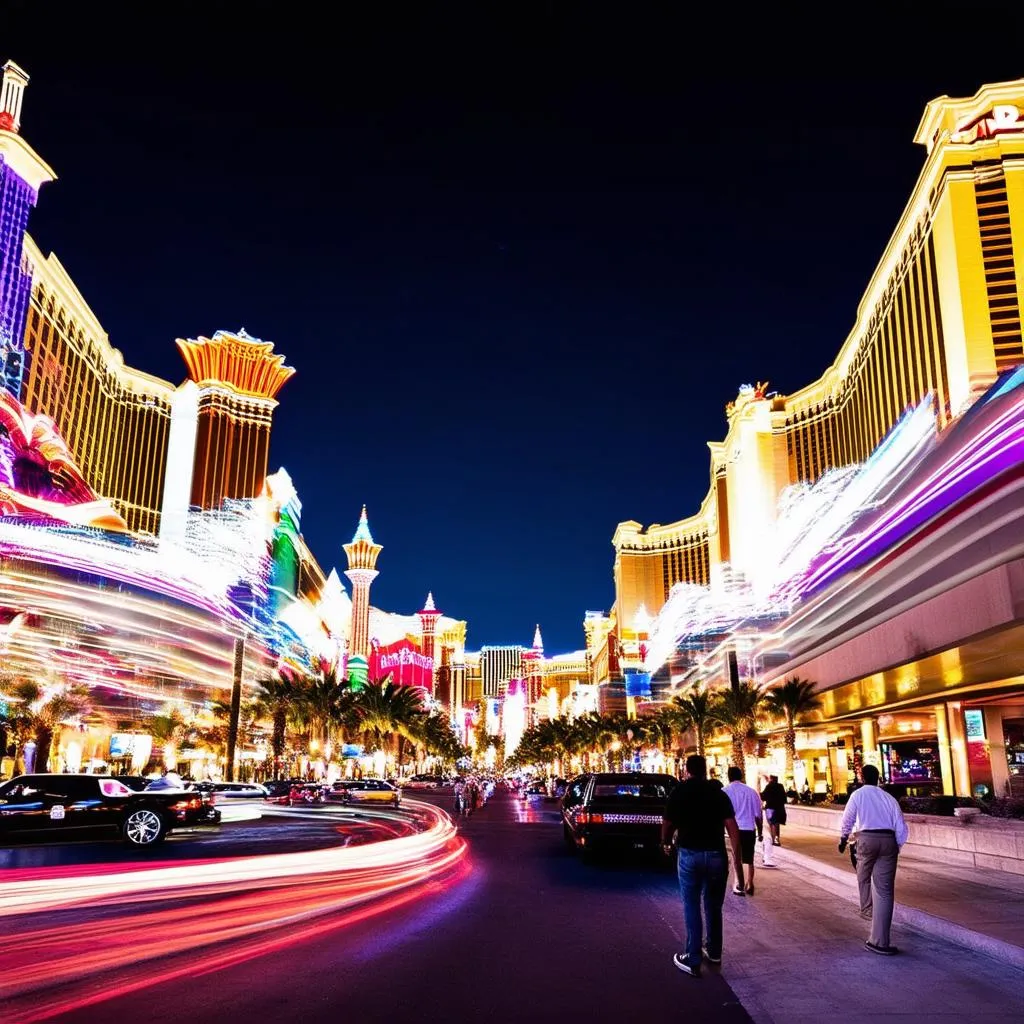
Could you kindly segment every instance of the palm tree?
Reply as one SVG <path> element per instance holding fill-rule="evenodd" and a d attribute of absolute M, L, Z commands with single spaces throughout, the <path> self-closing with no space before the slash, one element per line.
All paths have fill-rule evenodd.
<path fill-rule="evenodd" d="M 14 738 L 14 756 L 12 764 L 12 774 L 18 774 L 17 766 L 18 760 L 23 754 L 25 744 L 35 737 L 37 722 L 36 715 L 32 706 L 41 698 L 41 690 L 35 682 L 22 679 L 10 683 L 5 686 L 4 695 L 16 702 L 16 706 L 9 715 L 9 722 Z M 25 766 L 23 761 L 22 765 L 23 771 Z"/>
<path fill-rule="evenodd" d="M 59 740 L 61 727 L 68 719 L 81 716 L 89 707 L 88 688 L 80 686 L 66 686 L 45 700 L 36 713 L 36 767 L 46 772 L 51 752 L 55 746 L 59 748 Z"/>
<path fill-rule="evenodd" d="M 382 681 L 369 683 L 358 693 L 354 707 L 358 730 L 374 740 L 380 748 L 389 746 L 394 739 L 396 758 L 401 768 L 405 740 L 416 742 L 422 719 L 426 717 L 419 692 L 414 688 L 394 684 L 389 676 Z"/>
<path fill-rule="evenodd" d="M 764 696 L 762 688 L 749 682 L 742 682 L 736 687 L 718 692 L 714 705 L 714 720 L 729 730 L 732 740 L 732 762 L 745 775 L 745 757 L 744 742 L 753 731 Z"/>
<path fill-rule="evenodd" d="M 160 745 L 165 765 L 170 768 L 174 767 L 169 756 L 185 732 L 186 724 L 180 708 L 169 704 L 150 720 L 149 727 L 149 732 Z"/>
<path fill-rule="evenodd" d="M 577 718 L 572 724 L 569 744 L 571 752 L 582 754 L 586 759 L 588 768 L 593 757 L 605 757 L 609 745 L 615 738 L 615 728 L 608 717 L 594 711 Z"/>
<path fill-rule="evenodd" d="M 696 686 L 687 693 L 678 694 L 672 698 L 669 708 L 682 730 L 691 730 L 695 733 L 697 755 L 705 756 L 705 742 L 708 734 L 718 720 L 714 714 L 715 697 L 709 690 L 700 686 Z"/>
<path fill-rule="evenodd" d="M 786 761 L 786 777 L 792 777 L 795 757 L 795 729 L 797 720 L 802 716 L 821 708 L 821 701 L 815 694 L 815 686 L 813 682 L 794 677 L 768 692 L 765 696 L 765 705 L 772 714 L 785 720 L 786 726 L 785 739 Z"/>
<path fill-rule="evenodd" d="M 308 679 L 299 689 L 296 718 L 308 726 L 311 736 L 317 739 L 326 753 L 336 729 L 351 725 L 353 718 L 353 702 L 356 698 L 345 680 L 339 681 L 333 669 L 328 669 Z"/>
<path fill-rule="evenodd" d="M 255 696 L 255 703 L 260 717 L 270 717 L 272 724 L 271 748 L 273 756 L 273 776 L 275 780 L 280 778 L 282 759 L 286 743 L 288 721 L 297 713 L 302 688 L 289 676 L 282 672 L 275 677 L 270 677 L 259 682 Z"/>
<path fill-rule="evenodd" d="M 416 727 L 417 741 L 427 754 L 432 754 L 440 758 L 443 764 L 450 765 L 467 755 L 468 751 L 460 742 L 450 722 L 444 714 L 431 713 L 420 720 Z"/>

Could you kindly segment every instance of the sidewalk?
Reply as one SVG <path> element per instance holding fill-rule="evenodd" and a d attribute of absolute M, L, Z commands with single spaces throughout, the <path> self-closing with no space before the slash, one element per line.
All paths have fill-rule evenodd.
<path fill-rule="evenodd" d="M 910 851 L 901 853 L 897 875 L 895 923 L 1024 968 L 1024 876 L 995 870 L 954 866 L 914 857 Z M 774 849 L 781 870 L 799 868 L 805 880 L 854 903 L 858 901 L 856 878 L 848 853 L 840 857 L 837 850 L 838 837 L 819 830 L 787 826 L 782 829 L 782 846 Z"/>

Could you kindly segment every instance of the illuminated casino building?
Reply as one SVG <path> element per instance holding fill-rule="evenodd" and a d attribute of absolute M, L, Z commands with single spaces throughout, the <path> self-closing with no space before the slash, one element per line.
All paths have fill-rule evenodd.
<path fill-rule="evenodd" d="M 217 508 L 224 499 L 257 497 L 267 473 L 270 429 L 278 391 L 293 372 L 267 343 L 244 332 L 217 332 L 211 339 L 177 340 L 189 377 L 179 386 L 127 366 L 55 254 L 44 256 L 26 232 L 28 217 L 41 185 L 56 177 L 20 135 L 22 99 L 28 76 L 8 61 L 0 91 L 0 355 L 5 390 L 19 399 L 30 412 L 51 418 L 89 485 L 111 502 L 133 532 L 158 534 L 164 514 L 179 539 L 188 507 Z"/>
<path fill-rule="evenodd" d="M 828 599 L 816 589 L 814 606 L 827 609 L 834 632 L 797 635 L 798 608 L 811 598 L 805 575 L 827 545 L 857 545 L 848 531 L 877 503 L 890 500 L 896 482 L 913 480 L 934 444 L 947 453 L 946 467 L 956 467 L 977 441 L 956 427 L 977 407 L 1012 418 L 1015 407 L 1006 375 L 1024 361 L 1020 314 L 1024 287 L 1024 79 L 985 87 L 968 99 L 941 97 L 928 104 L 914 137 L 925 153 L 924 167 L 856 312 L 853 327 L 824 375 L 795 393 L 780 395 L 763 382 L 743 386 L 726 408 L 726 438 L 710 443 L 709 489 L 697 513 L 669 525 L 622 522 L 613 534 L 615 605 L 606 623 L 593 623 L 588 648 L 594 680 L 612 700 L 620 699 L 630 671 L 654 671 L 653 699 L 697 678 L 732 686 L 744 677 L 771 684 L 799 671 L 827 692 L 825 721 L 809 740 L 836 785 L 846 782 L 847 766 L 836 759 L 837 749 L 877 758 L 887 728 L 890 753 L 907 733 L 934 746 L 934 771 L 928 783 L 950 793 L 971 791 L 964 715 L 983 712 L 985 753 L 975 774 L 1001 794 L 1009 783 L 1000 741 L 1012 732 L 1011 749 L 1024 748 L 1024 693 L 1013 680 L 1024 673 L 1005 620 L 987 622 L 988 633 L 1001 629 L 1000 657 L 983 666 L 967 657 L 976 623 L 947 621 L 946 632 L 903 623 L 916 639 L 902 645 L 867 621 L 842 623 L 851 611 L 834 574 Z M 980 580 L 987 568 L 964 557 L 945 566 Z M 991 577 L 984 601 L 1008 600 L 1005 583 Z M 1010 566 L 1016 553 L 1008 540 L 988 562 Z M 925 587 L 915 594 L 922 609 L 934 595 Z M 911 543 L 902 533 L 888 532 L 890 543 Z M 965 430 L 983 430 L 981 413 Z M 944 668 L 925 667 L 929 657 L 941 660 Z M 944 584 L 949 590 L 961 581 L 948 574 Z M 853 647 L 836 647 L 840 633 Z"/>
<path fill-rule="evenodd" d="M 472 746 L 474 729 L 482 724 L 487 735 L 501 737 L 508 751 L 514 749 L 522 730 L 546 718 L 575 717 L 598 709 L 598 688 L 591 683 L 587 651 L 579 651 L 549 656 L 545 652 L 539 624 L 535 629 L 532 646 L 528 648 L 516 645 L 484 646 L 480 651 L 464 653 L 464 698 L 451 701 L 452 718 L 465 741 Z"/>
<path fill-rule="evenodd" d="M 381 546 L 374 544 L 364 515 L 348 552 L 351 600 L 336 570 L 325 573 L 301 537 L 301 503 L 287 472 L 267 473 L 270 433 L 279 390 L 294 372 L 272 346 L 242 330 L 177 341 L 188 377 L 178 386 L 126 366 L 55 254 L 43 256 L 25 231 L 40 186 L 55 177 L 20 135 L 25 73 L 8 63 L 0 90 L 0 485 L 0 642 L 5 682 L 37 681 L 46 700 L 69 685 L 88 688 L 90 719 L 66 730 L 66 744 L 52 756 L 70 765 L 105 763 L 126 736 L 133 768 L 140 769 L 155 749 L 147 726 L 156 713 L 181 713 L 193 733 L 220 729 L 210 709 L 228 704 L 234 679 L 247 694 L 258 681 L 286 669 L 304 676 L 329 668 L 344 673 L 361 655 L 365 674 L 372 647 L 374 676 L 421 688 L 426 699 L 436 700 L 436 664 L 442 663 L 448 699 L 464 700 L 466 623 L 440 615 L 430 598 L 418 614 L 400 617 L 369 607 L 369 581 Z M 188 763 L 195 774 L 224 772 L 227 762 L 187 739 L 181 751 L 164 750 L 164 764 Z M 250 737 L 235 753 L 241 765 L 266 757 Z"/>

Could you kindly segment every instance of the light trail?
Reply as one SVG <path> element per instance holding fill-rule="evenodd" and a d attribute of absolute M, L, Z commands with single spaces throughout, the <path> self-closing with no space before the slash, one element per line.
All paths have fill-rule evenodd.
<path fill-rule="evenodd" d="M 6 928 L 5 967 L 0 983 L 4 1024 L 29 1024 L 142 987 L 221 968 L 366 919 L 452 885 L 469 871 L 465 846 L 447 815 L 430 804 L 412 804 L 419 832 L 364 845 L 307 852 L 158 866 L 136 870 L 54 876 L 52 870 L 6 880 L 0 898 L 0 914 L 21 927 Z M 72 920 L 36 928 L 16 918 L 47 911 L 71 913 Z M 400 815 L 384 813 L 379 819 L 391 826 Z M 179 954 L 189 956 L 186 966 L 175 961 Z"/>

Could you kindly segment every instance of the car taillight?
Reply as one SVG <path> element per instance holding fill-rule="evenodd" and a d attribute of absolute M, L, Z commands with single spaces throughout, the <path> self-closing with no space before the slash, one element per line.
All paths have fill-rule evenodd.
<path fill-rule="evenodd" d="M 604 817 L 601 813 L 593 813 L 585 811 L 580 811 L 576 818 L 576 824 L 598 824 L 603 823 Z"/>
<path fill-rule="evenodd" d="M 200 798 L 194 796 L 193 798 L 177 801 L 171 805 L 171 809 L 180 810 L 194 809 L 200 807 L 202 802 Z"/>

